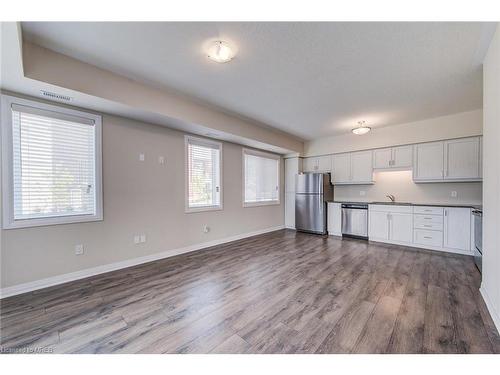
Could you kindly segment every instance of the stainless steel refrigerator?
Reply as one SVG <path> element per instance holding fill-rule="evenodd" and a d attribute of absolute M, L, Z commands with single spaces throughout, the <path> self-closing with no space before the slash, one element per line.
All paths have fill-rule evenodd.
<path fill-rule="evenodd" d="M 333 187 L 331 183 L 329 173 L 306 173 L 296 175 L 295 212 L 295 225 L 297 230 L 312 233 L 323 234 L 327 234 L 327 201 L 333 200 Z"/>

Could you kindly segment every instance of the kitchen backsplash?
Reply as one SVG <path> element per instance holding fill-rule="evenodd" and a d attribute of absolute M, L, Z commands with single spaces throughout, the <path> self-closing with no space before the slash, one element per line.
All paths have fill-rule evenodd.
<path fill-rule="evenodd" d="M 356 201 L 388 201 L 386 195 L 391 194 L 395 196 L 397 201 L 403 202 L 424 203 L 462 203 L 481 204 L 482 200 L 482 182 L 440 183 L 414 183 L 412 179 L 412 170 L 407 171 L 387 171 L 375 172 L 375 184 L 371 185 L 361 185 L 335 186 L 334 195 L 335 200 Z M 451 196 L 456 191 L 456 197 Z"/>

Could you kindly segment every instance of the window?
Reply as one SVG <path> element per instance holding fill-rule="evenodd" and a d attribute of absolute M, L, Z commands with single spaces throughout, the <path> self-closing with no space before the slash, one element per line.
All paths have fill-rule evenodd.
<path fill-rule="evenodd" d="M 200 138 L 185 136 L 186 160 L 186 212 L 192 212 L 222 209 L 222 189 L 221 185 L 222 173 L 222 143 Z"/>
<path fill-rule="evenodd" d="M 243 151 L 243 158 L 244 198 L 243 202 L 244 206 L 254 206 L 272 204 L 279 204 L 279 177 L 279 171 L 280 157 L 276 155 L 245 149 Z"/>
<path fill-rule="evenodd" d="M 2 96 L 2 158 L 3 182 L 3 228 L 14 228 L 102 220 L 101 155 L 101 117 L 92 114 L 8 96 Z"/>

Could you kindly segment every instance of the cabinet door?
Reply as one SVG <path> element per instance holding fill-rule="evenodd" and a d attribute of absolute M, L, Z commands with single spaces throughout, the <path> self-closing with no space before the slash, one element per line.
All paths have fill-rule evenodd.
<path fill-rule="evenodd" d="M 384 149 L 377 149 L 373 151 L 374 164 L 373 168 L 391 168 L 392 166 L 392 149 L 390 148 L 386 148 Z"/>
<path fill-rule="evenodd" d="M 390 217 L 389 223 L 390 227 L 389 234 L 389 240 L 410 244 L 413 242 L 413 215 L 404 213 L 395 213 L 391 212 L 389 217 Z"/>
<path fill-rule="evenodd" d="M 295 227 L 295 193 L 286 193 L 285 198 L 285 227 L 294 229 Z"/>
<path fill-rule="evenodd" d="M 413 178 L 415 181 L 424 180 L 430 181 L 433 180 L 443 180 L 443 142 L 432 142 L 415 145 L 414 158 Z"/>
<path fill-rule="evenodd" d="M 351 175 L 351 164 L 350 153 L 342 154 L 333 155 L 332 160 L 332 184 L 339 183 L 349 183 Z"/>
<path fill-rule="evenodd" d="M 479 176 L 482 180 L 483 177 L 483 136 L 479 137 Z"/>
<path fill-rule="evenodd" d="M 341 203 L 328 203 L 327 223 L 328 231 L 328 235 L 334 235 L 341 236 L 341 221 L 342 217 L 341 212 Z"/>
<path fill-rule="evenodd" d="M 288 192 L 295 192 L 295 176 L 298 174 L 299 170 L 299 158 L 287 158 L 289 159 L 285 159 L 285 191 Z"/>
<path fill-rule="evenodd" d="M 444 247 L 446 248 L 460 250 L 470 252 L 471 248 L 470 240 L 471 236 L 470 233 L 471 221 L 471 213 L 469 208 L 454 208 L 448 207 L 444 209 Z"/>
<path fill-rule="evenodd" d="M 408 168 L 412 166 L 413 150 L 412 146 L 399 146 L 392 149 L 392 167 L 397 168 Z"/>
<path fill-rule="evenodd" d="M 303 159 L 303 168 L 304 172 L 316 172 L 318 168 L 318 161 L 316 157 L 309 157 Z"/>
<path fill-rule="evenodd" d="M 351 153 L 351 182 L 356 183 L 369 183 L 373 182 L 373 151 L 363 151 L 361 152 L 357 152 Z"/>
<path fill-rule="evenodd" d="M 369 211 L 369 234 L 368 232 L 369 239 L 377 240 L 381 241 L 389 239 L 389 229 L 388 212 L 379 212 Z"/>
<path fill-rule="evenodd" d="M 445 179 L 478 179 L 480 176 L 480 163 L 479 159 L 480 153 L 479 137 L 473 137 L 471 138 L 467 138 L 444 141 L 445 153 Z"/>
<path fill-rule="evenodd" d="M 331 155 L 325 155 L 327 156 L 322 156 L 317 158 L 318 171 L 323 172 L 330 172 L 332 167 L 332 159 Z"/>

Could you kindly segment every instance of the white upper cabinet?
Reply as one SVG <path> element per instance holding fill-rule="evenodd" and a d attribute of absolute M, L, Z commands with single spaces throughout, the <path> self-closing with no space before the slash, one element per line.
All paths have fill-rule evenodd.
<path fill-rule="evenodd" d="M 316 157 L 309 157 L 303 159 L 303 171 L 306 172 L 315 172 L 317 168 L 318 163 Z"/>
<path fill-rule="evenodd" d="M 479 137 L 479 160 L 480 164 L 479 171 L 479 175 L 482 180 L 483 176 L 483 138 L 481 137 Z"/>
<path fill-rule="evenodd" d="M 288 192 L 295 192 L 295 177 L 299 172 L 299 158 L 287 158 L 289 159 L 285 159 L 285 191 Z"/>
<path fill-rule="evenodd" d="M 369 184 L 373 183 L 373 152 L 371 151 L 351 152 L 353 153 L 337 154 L 333 155 L 332 162 L 332 184 Z"/>
<path fill-rule="evenodd" d="M 471 248 L 471 212 L 470 208 L 464 208 L 446 207 L 444 210 L 444 242 L 443 247 L 449 249 L 470 252 Z"/>
<path fill-rule="evenodd" d="M 360 152 L 355 152 L 351 153 L 351 183 L 373 183 L 373 151 L 362 151 Z"/>
<path fill-rule="evenodd" d="M 480 179 L 480 142 L 478 137 L 473 137 L 469 138 L 466 138 L 444 141 L 444 178 L 448 180 Z"/>
<path fill-rule="evenodd" d="M 318 161 L 317 160 L 318 170 L 320 172 L 331 172 L 332 164 L 332 156 L 330 155 L 327 155 L 323 156 L 317 157 Z"/>
<path fill-rule="evenodd" d="M 396 147 L 380 149 L 373 150 L 374 168 L 378 169 L 401 168 L 410 168 L 412 165 L 412 152 L 413 154 L 412 146 L 400 146 Z"/>
<path fill-rule="evenodd" d="M 383 149 L 377 149 L 373 151 L 374 163 L 374 168 L 380 169 L 391 168 L 392 166 L 392 148 L 385 148 Z"/>
<path fill-rule="evenodd" d="M 337 154 L 333 155 L 332 160 L 332 183 L 335 184 L 350 183 L 351 179 L 351 161 L 349 152 L 344 154 Z"/>
<path fill-rule="evenodd" d="M 481 172 L 482 165 L 481 158 L 481 142 L 480 137 L 469 137 L 438 142 L 434 142 L 418 144 L 414 146 L 414 155 L 413 178 L 416 182 L 465 181 L 478 180 L 482 179 Z"/>
<path fill-rule="evenodd" d="M 331 160 L 333 156 L 329 155 L 324 155 L 326 156 L 312 157 L 304 158 L 303 164 L 304 172 L 331 172 L 332 162 Z"/>
<path fill-rule="evenodd" d="M 409 145 L 404 146 L 392 147 L 392 168 L 411 168 L 413 159 L 413 147 Z"/>
<path fill-rule="evenodd" d="M 430 182 L 436 180 L 443 180 L 444 174 L 443 167 L 444 159 L 444 146 L 443 142 L 432 142 L 419 144 L 414 146 L 414 157 L 413 176 L 413 180 L 417 181 Z"/>

